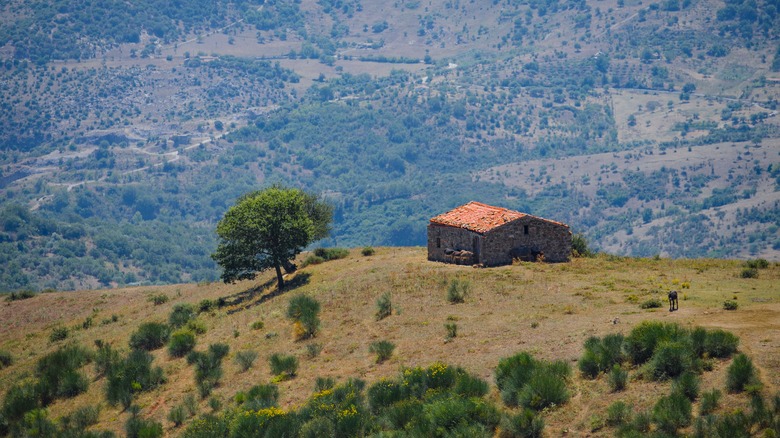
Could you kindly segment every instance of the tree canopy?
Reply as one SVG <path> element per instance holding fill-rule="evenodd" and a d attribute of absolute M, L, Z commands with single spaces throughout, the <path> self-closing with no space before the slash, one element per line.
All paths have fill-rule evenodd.
<path fill-rule="evenodd" d="M 281 268 L 312 242 L 327 236 L 332 216 L 332 208 L 316 196 L 297 189 L 276 186 L 249 193 L 241 197 L 234 206 L 230 207 L 218 224 L 216 231 L 220 241 L 216 251 L 211 257 L 224 269 L 220 277 L 227 283 L 245 279 L 254 279 L 257 273 L 271 268 L 275 268 L 279 288 L 284 287 Z"/>

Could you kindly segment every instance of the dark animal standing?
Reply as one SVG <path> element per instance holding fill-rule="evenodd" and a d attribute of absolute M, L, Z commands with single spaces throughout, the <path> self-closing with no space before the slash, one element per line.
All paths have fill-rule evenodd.
<path fill-rule="evenodd" d="M 670 291 L 668 295 L 669 302 L 670 306 L 670 312 L 676 310 L 678 310 L 679 307 L 678 302 L 678 292 L 676 291 Z"/>

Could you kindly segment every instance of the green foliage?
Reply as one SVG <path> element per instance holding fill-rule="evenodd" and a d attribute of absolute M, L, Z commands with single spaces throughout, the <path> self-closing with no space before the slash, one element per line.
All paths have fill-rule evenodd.
<path fill-rule="evenodd" d="M 40 398 L 43 406 L 47 405 L 57 398 L 68 398 L 73 397 L 86 391 L 89 384 L 87 377 L 78 370 L 92 359 L 90 353 L 85 349 L 77 345 L 68 345 L 50 353 L 38 360 L 36 367 L 36 375 L 39 381 L 38 385 Z"/>
<path fill-rule="evenodd" d="M 321 353 L 323 346 L 322 344 L 318 343 L 310 343 L 306 345 L 306 354 L 309 359 L 312 359 L 316 357 Z"/>
<path fill-rule="evenodd" d="M 630 422 L 632 410 L 631 407 L 622 401 L 617 401 L 609 406 L 607 409 L 606 423 L 612 427 L 621 426 Z"/>
<path fill-rule="evenodd" d="M 471 285 L 468 280 L 462 280 L 455 278 L 450 281 L 447 294 L 447 301 L 451 303 L 451 304 L 464 303 L 466 297 L 470 294 Z"/>
<path fill-rule="evenodd" d="M 95 355 L 95 371 L 98 376 L 103 376 L 107 374 L 112 367 L 119 363 L 122 359 L 118 351 L 114 349 L 110 344 L 99 342 L 96 354 Z"/>
<path fill-rule="evenodd" d="M 131 407 L 134 394 L 155 388 L 166 381 L 161 367 L 152 367 L 153 357 L 145 350 L 131 350 L 129 354 L 123 359 L 109 368 L 106 375 L 106 399 L 112 406 L 120 404 L 125 408 Z"/>
<path fill-rule="evenodd" d="M 277 386 L 273 384 L 267 384 L 265 385 L 255 385 L 245 394 L 239 393 L 243 395 L 242 409 L 250 411 L 255 411 L 277 406 L 279 397 L 279 391 Z"/>
<path fill-rule="evenodd" d="M 375 341 L 370 344 L 369 348 L 369 352 L 373 353 L 377 355 L 376 363 L 381 363 L 387 360 L 391 357 L 393 352 L 395 348 L 395 344 L 391 342 L 386 340 L 380 341 Z"/>
<path fill-rule="evenodd" d="M 101 409 L 100 405 L 91 406 L 90 404 L 79 408 L 74 411 L 69 415 L 65 416 L 61 420 L 63 430 L 83 431 L 90 426 L 97 424 L 98 422 Z"/>
<path fill-rule="evenodd" d="M 269 357 L 269 362 L 272 374 L 281 380 L 286 380 L 295 376 L 297 372 L 298 364 L 297 358 L 291 355 L 286 355 L 275 353 Z"/>
<path fill-rule="evenodd" d="M 196 316 L 196 311 L 193 305 L 184 303 L 180 303 L 175 305 L 172 311 L 169 316 L 169 325 L 175 329 L 180 328 L 185 325 Z"/>
<path fill-rule="evenodd" d="M 691 371 L 685 371 L 673 382 L 672 391 L 680 392 L 692 402 L 698 399 L 701 382 L 699 377 Z"/>
<path fill-rule="evenodd" d="M 651 358 L 655 350 L 658 343 L 662 341 L 680 339 L 684 336 L 684 330 L 675 324 L 668 324 L 652 321 L 645 321 L 636 326 L 624 340 L 624 348 L 630 360 L 635 364 L 643 364 Z"/>
<path fill-rule="evenodd" d="M 706 332 L 703 349 L 706 354 L 710 357 L 721 358 L 725 358 L 729 357 L 737 351 L 739 340 L 737 336 L 729 332 L 719 329 L 715 329 Z"/>
<path fill-rule="evenodd" d="M 658 343 L 655 349 L 652 357 L 648 363 L 648 369 L 652 377 L 656 380 L 662 380 L 679 376 L 684 372 L 691 369 L 693 364 L 693 358 L 689 346 L 686 342 L 665 340 Z"/>
<path fill-rule="evenodd" d="M 346 258 L 349 254 L 349 250 L 345 248 L 318 248 L 314 250 L 314 255 L 321 258 L 322 260 L 327 261 Z"/>
<path fill-rule="evenodd" d="M 152 295 L 148 297 L 148 301 L 152 302 L 155 306 L 160 305 L 161 305 L 168 302 L 169 301 L 169 297 L 165 294 L 161 293 L 162 294 L 158 294 Z"/>
<path fill-rule="evenodd" d="M 733 300 L 728 300 L 723 302 L 723 309 L 726 310 L 736 310 L 738 309 L 738 305 L 737 301 Z"/>
<path fill-rule="evenodd" d="M 500 424 L 500 429 L 499 438 L 543 438 L 544 423 L 543 419 L 533 411 L 529 409 L 524 409 L 516 414 L 504 414 L 501 419 Z"/>
<path fill-rule="evenodd" d="M 610 388 L 612 392 L 618 392 L 623 390 L 626 388 L 628 377 L 628 371 L 624 369 L 621 365 L 615 364 L 611 370 L 608 375 L 608 381 Z"/>
<path fill-rule="evenodd" d="M 253 350 L 244 350 L 236 353 L 234 360 L 239 366 L 242 372 L 246 372 L 251 368 L 258 356 L 257 351 Z"/>
<path fill-rule="evenodd" d="M 375 254 L 375 250 L 374 248 L 370 246 L 366 246 L 361 249 L 361 254 L 366 257 L 371 256 Z"/>
<path fill-rule="evenodd" d="M 0 350 L 0 370 L 4 369 L 3 368 L 11 366 L 13 363 L 13 357 L 10 352 L 9 352 L 5 350 Z"/>
<path fill-rule="evenodd" d="M 172 333 L 168 345 L 169 354 L 173 357 L 183 357 L 193 350 L 196 343 L 195 334 L 189 330 L 185 329 L 181 329 Z"/>
<path fill-rule="evenodd" d="M 174 427 L 179 427 L 186 421 L 187 417 L 187 413 L 183 405 L 177 405 L 172 407 L 168 415 L 168 420 L 173 423 Z"/>
<path fill-rule="evenodd" d="M 163 346 L 168 341 L 170 334 L 170 328 L 163 323 L 149 322 L 140 325 L 136 332 L 133 333 L 130 338 L 129 345 L 132 349 L 141 349 L 149 351 L 157 349 Z"/>
<path fill-rule="evenodd" d="M 700 416 L 708 415 L 715 411 L 718 407 L 722 394 L 720 390 L 716 389 L 712 389 L 711 391 L 705 392 L 701 395 L 701 399 L 700 403 L 699 412 Z"/>
<path fill-rule="evenodd" d="M 320 308 L 320 303 L 314 298 L 304 295 L 298 295 L 290 299 L 286 315 L 301 327 L 296 334 L 296 339 L 307 339 L 315 336 L 320 326 L 319 314 Z"/>
<path fill-rule="evenodd" d="M 216 306 L 216 304 L 214 300 L 206 299 L 204 299 L 199 302 L 198 307 L 198 313 L 207 313 L 212 311 Z"/>
<path fill-rule="evenodd" d="M 163 429 L 162 424 L 149 419 L 144 419 L 138 415 L 138 409 L 133 409 L 130 416 L 125 424 L 125 430 L 127 438 L 159 438 L 163 436 Z"/>
<path fill-rule="evenodd" d="M 251 328 L 254 330 L 262 330 L 264 327 L 264 322 L 262 321 L 256 321 L 251 324 Z"/>
<path fill-rule="evenodd" d="M 16 423 L 22 420 L 25 414 L 41 406 L 40 398 L 40 393 L 37 383 L 30 381 L 13 384 L 6 393 L 4 398 L 1 412 L 3 418 L 12 423 Z"/>
<path fill-rule="evenodd" d="M 392 311 L 391 292 L 385 292 L 377 299 L 376 304 L 377 310 L 375 314 L 376 320 L 381 320 L 391 315 Z"/>
<path fill-rule="evenodd" d="M 572 236 L 572 255 L 575 257 L 593 257 L 595 254 L 589 249 L 588 245 L 587 240 L 583 234 L 577 233 Z"/>
<path fill-rule="evenodd" d="M 744 265 L 748 268 L 755 269 L 765 269 L 769 267 L 769 263 L 766 259 L 760 258 L 759 259 L 755 259 L 747 260 Z"/>
<path fill-rule="evenodd" d="M 751 359 L 744 354 L 737 354 L 734 358 L 727 370 L 726 389 L 732 393 L 745 391 L 749 386 L 760 385 L 758 378 L 757 372 L 753 364 Z"/>
<path fill-rule="evenodd" d="M 568 364 L 562 361 L 550 362 L 536 360 L 529 354 L 524 351 L 513 356 L 500 360 L 495 372 L 497 385 L 504 403 L 510 406 L 521 405 L 531 409 L 540 410 L 553 405 L 559 405 L 568 401 L 569 393 L 566 387 L 566 381 L 570 375 L 571 370 Z"/>
<path fill-rule="evenodd" d="M 195 367 L 195 374 L 194 376 L 196 385 L 202 398 L 207 397 L 218 384 L 223 374 L 221 364 L 224 357 L 229 353 L 229 345 L 217 343 L 218 344 L 211 344 L 206 352 L 191 351 L 187 357 L 187 362 Z"/>
<path fill-rule="evenodd" d="M 457 337 L 457 324 L 453 322 L 451 323 L 446 323 L 445 326 L 446 332 L 445 340 L 449 341 L 456 337 Z"/>
<path fill-rule="evenodd" d="M 646 309 L 659 308 L 663 306 L 663 302 L 658 298 L 651 298 L 640 303 L 640 308 L 642 309 Z"/>
<path fill-rule="evenodd" d="M 618 334 L 610 334 L 601 339 L 597 337 L 592 337 L 587 340 L 584 345 L 585 349 L 583 355 L 578 362 L 578 366 L 583 375 L 590 378 L 595 378 L 598 374 L 612 369 L 614 365 L 622 363 L 625 359 L 622 349 L 624 339 L 622 335 Z"/>
<path fill-rule="evenodd" d="M 758 270 L 756 268 L 746 267 L 740 273 L 740 277 L 742 278 L 749 279 L 758 278 L 759 274 Z"/>
<path fill-rule="evenodd" d="M 49 338 L 50 342 L 55 342 L 63 340 L 67 338 L 69 334 L 68 328 L 63 326 L 59 326 L 52 329 Z"/>
<path fill-rule="evenodd" d="M 197 318 L 188 321 L 185 327 L 197 335 L 201 335 L 207 332 L 207 328 L 205 322 Z"/>
<path fill-rule="evenodd" d="M 330 211 L 326 204 L 318 201 L 312 201 L 313 197 L 299 190 L 279 187 L 272 187 L 264 190 L 249 193 L 240 198 L 236 204 L 227 211 L 216 227 L 220 242 L 212 258 L 223 268 L 222 279 L 226 282 L 254 278 L 256 273 L 272 268 L 276 270 L 279 290 L 285 285 L 281 271 L 282 263 L 291 260 L 309 244 L 314 241 L 323 226 L 327 229 L 331 219 L 330 215 L 316 216 L 312 211 L 321 213 Z"/>
<path fill-rule="evenodd" d="M 37 295 L 34 291 L 26 290 L 16 292 L 12 292 L 6 297 L 6 301 L 11 302 L 13 301 L 29 299 L 34 297 Z"/>
<path fill-rule="evenodd" d="M 660 430 L 670 434 L 676 434 L 678 429 L 691 425 L 691 413 L 692 409 L 690 400 L 682 394 L 678 392 L 672 392 L 672 394 L 660 398 L 655 405 L 653 409 L 652 416 L 653 422 L 657 425 Z"/>

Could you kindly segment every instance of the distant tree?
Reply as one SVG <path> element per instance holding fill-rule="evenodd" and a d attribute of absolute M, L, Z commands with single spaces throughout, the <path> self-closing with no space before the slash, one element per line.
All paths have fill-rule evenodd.
<path fill-rule="evenodd" d="M 330 207 L 315 196 L 307 194 L 300 190 L 275 186 L 264 190 L 252 192 L 241 197 L 234 206 L 229 209 L 217 225 L 217 233 L 220 240 L 216 252 L 211 256 L 223 269 L 221 277 L 226 283 L 244 279 L 253 279 L 257 273 L 272 268 L 276 269 L 278 288 L 283 288 L 282 267 L 291 260 L 312 242 L 327 235 L 332 214 Z"/>

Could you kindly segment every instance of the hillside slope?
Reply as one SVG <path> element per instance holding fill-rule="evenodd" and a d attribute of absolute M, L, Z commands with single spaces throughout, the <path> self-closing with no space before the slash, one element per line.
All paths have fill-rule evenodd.
<path fill-rule="evenodd" d="M 603 418 L 607 406 L 620 399 L 633 406 L 636 413 L 651 408 L 658 398 L 669 391 L 670 381 L 655 382 L 638 378 L 639 370 L 632 367 L 627 392 L 609 393 L 605 375 L 592 382 L 581 377 L 575 368 L 586 338 L 614 333 L 628 334 L 639 322 L 650 320 L 730 330 L 740 338 L 739 349 L 750 356 L 759 369 L 765 395 L 780 389 L 780 269 L 776 263 L 759 270 L 758 278 L 739 278 L 744 265 L 739 261 L 703 259 L 699 260 L 638 259 L 604 256 L 558 264 L 529 263 L 486 270 L 428 262 L 423 248 L 381 248 L 367 258 L 354 249 L 347 258 L 302 268 L 290 280 L 291 288 L 280 294 L 273 289 L 272 275 L 233 285 L 211 283 L 41 294 L 30 299 L 3 303 L 0 307 L 0 350 L 10 352 L 15 364 L 0 370 L 0 387 L 6 388 L 30 376 L 37 360 L 62 345 L 76 343 L 91 349 L 98 339 L 126 352 L 130 335 L 144 322 L 166 322 L 175 304 L 222 300 L 224 305 L 198 315 L 208 330 L 197 338 L 196 351 L 218 342 L 228 344 L 231 351 L 223 363 L 224 375 L 212 393 L 226 410 L 234 406 L 235 393 L 272 380 L 268 359 L 274 352 L 296 356 L 300 363 L 296 377 L 279 382 L 281 408 L 291 409 L 302 405 L 311 395 L 317 377 L 331 377 L 342 383 L 349 378 L 362 378 L 370 384 L 382 378 L 394 378 L 402 368 L 429 365 L 437 361 L 462 367 L 491 384 L 490 400 L 499 400 L 494 384 L 494 369 L 500 359 L 524 350 L 542 359 L 570 361 L 576 372 L 568 385 L 573 396 L 565 406 L 543 412 L 548 435 L 559 435 L 564 429 L 577 435 L 591 432 L 594 415 Z M 153 351 L 154 364 L 162 367 L 168 382 L 136 397 L 142 416 L 162 423 L 172 436 L 181 432 L 167 420 L 168 412 L 188 395 L 196 395 L 198 413 L 210 412 L 208 399 L 200 400 L 194 386 L 193 367 L 183 358 L 172 358 L 164 348 Z M 103 405 L 96 428 L 120 431 L 129 414 L 104 402 L 105 378 L 96 376 L 91 364 L 83 368 L 91 378 L 87 393 L 55 402 L 49 409 L 52 420 L 87 405 Z M 292 322 L 286 317 L 289 299 L 303 293 L 321 303 L 321 329 L 314 339 L 295 342 Z M 665 308 L 642 310 L 638 304 L 653 298 L 665 299 L 666 290 L 680 287 L 685 282 L 691 287 L 681 290 L 679 311 L 670 313 Z M 728 360 L 714 360 L 713 371 L 702 374 L 702 391 L 723 387 Z M 378 365 L 368 346 L 376 340 L 389 340 L 397 346 L 390 360 Z M 452 279 L 468 282 L 471 288 L 463 304 L 450 304 L 445 298 Z M 260 356 L 248 372 L 241 372 L 233 358 L 242 350 L 256 350 Z M 394 313 L 381 321 L 375 320 L 377 298 L 390 292 Z M 747 405 L 747 396 L 725 393 L 722 410 Z M 50 342 L 49 336 L 56 327 L 70 328 L 66 341 Z M 446 323 L 457 324 L 457 337 L 445 341 Z M 723 311 L 723 301 L 732 299 L 738 302 L 737 311 Z M 168 296 L 169 301 L 156 306 L 149 297 Z M 322 347 L 318 355 L 310 356 L 308 352 L 314 343 Z M 606 427 L 595 434 L 610 437 L 614 431 Z M 82 328 L 89 316 L 95 325 Z M 260 320 L 263 328 L 251 327 Z"/>

